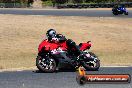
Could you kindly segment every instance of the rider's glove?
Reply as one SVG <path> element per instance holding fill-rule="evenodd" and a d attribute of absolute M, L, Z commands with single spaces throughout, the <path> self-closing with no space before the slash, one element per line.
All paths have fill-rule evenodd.
<path fill-rule="evenodd" d="M 60 40 L 57 38 L 52 38 L 52 42 L 58 43 L 57 42 Z"/>

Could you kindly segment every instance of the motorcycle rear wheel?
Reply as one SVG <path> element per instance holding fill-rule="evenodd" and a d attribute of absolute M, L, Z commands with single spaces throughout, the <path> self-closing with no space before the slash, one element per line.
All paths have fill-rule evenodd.
<path fill-rule="evenodd" d="M 56 61 L 52 58 L 42 58 L 41 56 L 37 56 L 36 61 L 36 65 L 39 70 L 43 72 L 50 73 L 55 72 L 56 68 Z"/>
<path fill-rule="evenodd" d="M 114 11 L 112 12 L 114 15 L 118 15 L 118 13 Z"/>

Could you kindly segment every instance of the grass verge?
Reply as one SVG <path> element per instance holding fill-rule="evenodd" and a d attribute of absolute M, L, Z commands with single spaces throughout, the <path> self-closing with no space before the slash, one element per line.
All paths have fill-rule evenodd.
<path fill-rule="evenodd" d="M 91 50 L 96 53 L 99 57 L 101 61 L 101 66 L 107 65 L 107 66 L 111 65 L 115 65 L 132 66 L 132 37 L 131 32 L 132 34 L 132 28 L 131 24 L 132 22 L 132 18 L 128 18 L 100 17 L 77 17 L 72 16 L 68 17 L 64 16 L 34 16 L 14 15 L 0 15 L 0 65 L 0 69 L 21 68 L 27 68 L 34 67 L 35 65 L 35 59 L 37 55 L 37 50 L 38 44 L 42 41 L 43 37 L 42 36 L 46 34 L 47 29 L 52 28 L 56 28 L 57 32 L 61 33 L 67 37 L 72 39 L 78 44 L 81 42 L 85 42 L 89 40 L 93 41 L 92 42 L 92 46 Z"/>

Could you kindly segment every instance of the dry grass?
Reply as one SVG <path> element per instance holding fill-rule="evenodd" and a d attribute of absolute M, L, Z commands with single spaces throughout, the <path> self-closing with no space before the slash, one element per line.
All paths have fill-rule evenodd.
<path fill-rule="evenodd" d="M 35 66 L 35 60 L 37 53 L 37 48 L 42 39 L 42 35 L 44 35 L 48 28 L 55 28 L 58 32 L 63 34 L 68 38 L 74 39 L 77 43 L 81 42 L 85 42 L 89 40 L 91 40 L 93 45 L 91 49 L 94 52 L 99 56 L 102 65 L 123 65 L 132 66 L 132 18 L 116 18 L 108 17 L 110 18 L 88 17 L 71 17 L 51 16 L 33 16 L 13 15 L 0 15 L 0 69 L 12 68 L 31 67 Z"/>

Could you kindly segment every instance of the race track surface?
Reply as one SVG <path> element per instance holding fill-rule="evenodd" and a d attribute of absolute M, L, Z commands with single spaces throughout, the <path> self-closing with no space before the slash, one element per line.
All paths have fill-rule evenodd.
<path fill-rule="evenodd" d="M 78 85 L 76 81 L 76 72 L 68 71 L 63 71 L 55 73 L 42 73 L 35 71 L 18 71 L 14 72 L 0 72 L 0 88 L 132 88 L 132 83 L 126 84 L 86 84 L 82 86 Z M 132 77 L 132 67 L 103 67 L 98 71 L 88 71 L 87 74 L 130 74 Z"/>
<path fill-rule="evenodd" d="M 90 9 L 76 10 L 77 9 L 73 10 L 75 9 L 71 10 L 62 10 L 64 9 L 59 10 L 55 9 L 56 10 L 43 10 L 45 9 L 39 10 L 25 9 L 0 9 L 0 14 L 10 14 L 25 15 L 47 15 L 62 16 L 81 16 L 96 17 L 123 17 L 132 18 L 132 10 L 128 10 L 129 14 L 128 16 L 126 15 L 121 15 L 115 16 L 113 15 L 111 10 L 91 10 L 93 9 L 89 10 Z"/>

